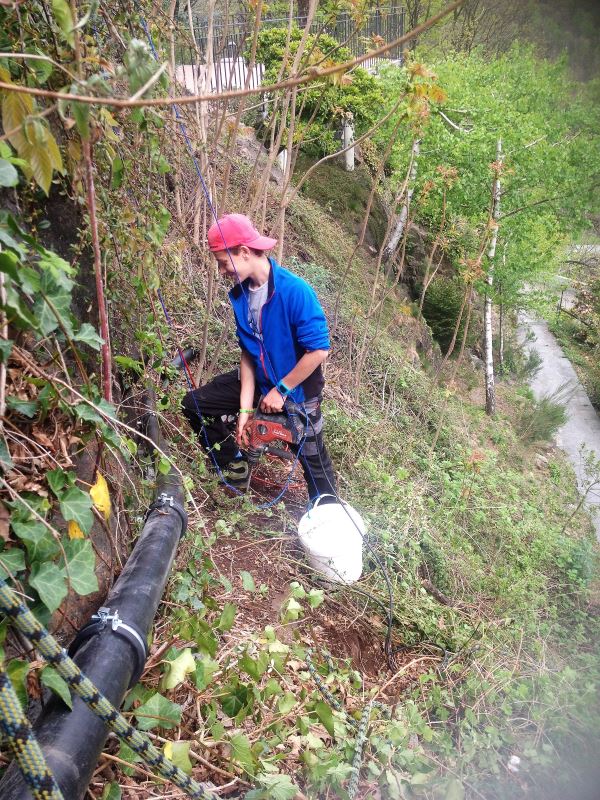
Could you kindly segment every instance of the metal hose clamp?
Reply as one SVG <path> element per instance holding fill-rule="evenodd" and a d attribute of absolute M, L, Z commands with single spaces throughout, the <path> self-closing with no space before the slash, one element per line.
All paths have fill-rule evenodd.
<path fill-rule="evenodd" d="M 90 638 L 103 632 L 109 623 L 112 631 L 127 640 L 133 648 L 135 657 L 135 663 L 130 682 L 129 689 L 137 683 L 143 672 L 148 655 L 148 647 L 141 632 L 135 626 L 125 623 L 120 618 L 117 609 L 112 615 L 110 607 L 100 607 L 87 624 L 82 627 L 69 647 L 68 654 L 72 658 L 84 642 Z"/>
<path fill-rule="evenodd" d="M 149 507 L 144 520 L 147 521 L 153 511 L 157 510 L 162 511 L 172 509 L 179 515 L 182 523 L 181 537 L 185 534 L 188 524 L 188 517 L 184 508 L 176 501 L 172 495 L 167 495 L 164 491 Z"/>

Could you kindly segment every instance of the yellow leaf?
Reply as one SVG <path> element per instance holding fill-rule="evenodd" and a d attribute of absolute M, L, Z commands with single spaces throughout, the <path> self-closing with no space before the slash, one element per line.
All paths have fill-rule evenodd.
<path fill-rule="evenodd" d="M 84 539 L 85 537 L 83 532 L 77 523 L 73 520 L 68 522 L 68 535 L 70 539 Z"/>
<path fill-rule="evenodd" d="M 48 196 L 53 170 L 50 155 L 45 146 L 38 145 L 34 147 L 31 145 L 28 159 L 32 174 L 36 182 Z"/>
<path fill-rule="evenodd" d="M 97 480 L 90 490 L 90 495 L 94 505 L 104 516 L 107 521 L 109 519 L 111 511 L 111 503 L 108 485 L 103 475 L 98 472 Z"/>
<path fill-rule="evenodd" d="M 51 132 L 48 129 L 47 134 L 47 140 L 46 144 L 52 165 L 54 169 L 61 173 L 64 173 L 64 169 L 61 154 L 55 139 Z"/>
<path fill-rule="evenodd" d="M 29 145 L 21 127 L 28 116 L 34 111 L 32 98 L 28 95 L 10 91 L 5 94 L 2 103 L 2 124 L 5 131 L 10 134 L 8 137 L 10 143 L 16 149 L 19 156 L 24 157 L 23 151 L 28 149 Z"/>

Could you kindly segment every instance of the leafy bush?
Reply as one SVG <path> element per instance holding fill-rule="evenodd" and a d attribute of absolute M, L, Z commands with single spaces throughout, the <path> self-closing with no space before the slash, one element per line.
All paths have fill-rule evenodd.
<path fill-rule="evenodd" d="M 349 75 L 336 75 L 325 78 L 314 87 L 303 91 L 302 98 L 303 109 L 300 123 L 296 129 L 296 139 L 307 137 L 311 141 L 304 146 L 305 151 L 318 156 L 339 150 L 341 145 L 336 133 L 345 114 L 350 113 L 353 118 L 357 136 L 369 129 L 380 115 L 384 100 L 380 85 L 377 80 L 363 69 L 357 68 Z M 287 28 L 269 28 L 259 32 L 256 60 L 265 65 L 264 83 L 274 82 L 279 75 L 284 56 L 287 37 Z M 352 54 L 328 34 L 309 35 L 301 66 L 309 69 L 326 68 L 350 59 Z M 283 71 L 284 79 L 289 73 L 303 33 L 295 25 L 291 32 L 288 62 Z M 314 117 L 309 128 L 305 124 Z"/>
<path fill-rule="evenodd" d="M 428 288 L 423 305 L 423 315 L 431 329 L 434 337 L 438 341 L 443 352 L 447 351 L 454 332 L 460 311 L 464 294 L 464 284 L 457 278 L 448 278 L 443 276 L 435 279 Z M 466 315 L 463 315 L 458 332 L 457 342 L 461 342 L 463 337 Z"/>

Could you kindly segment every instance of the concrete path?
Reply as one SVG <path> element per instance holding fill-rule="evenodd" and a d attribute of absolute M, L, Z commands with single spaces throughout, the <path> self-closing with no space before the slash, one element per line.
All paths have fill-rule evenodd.
<path fill-rule="evenodd" d="M 557 444 L 566 454 L 574 467 L 580 492 L 584 493 L 592 481 L 586 470 L 581 448 L 585 445 L 586 453 L 592 452 L 596 459 L 600 460 L 600 418 L 592 405 L 572 366 L 544 321 L 523 312 L 519 316 L 519 327 L 520 339 L 526 350 L 537 350 L 542 359 L 542 367 L 529 384 L 537 398 L 551 394 L 565 384 L 569 384 L 570 396 L 566 404 L 568 419 L 565 425 L 559 429 L 556 439 Z M 587 506 L 592 516 L 598 540 L 600 541 L 600 482 L 590 490 L 587 496 Z M 535 339 L 529 342 L 527 337 L 528 331 L 534 334 Z"/>

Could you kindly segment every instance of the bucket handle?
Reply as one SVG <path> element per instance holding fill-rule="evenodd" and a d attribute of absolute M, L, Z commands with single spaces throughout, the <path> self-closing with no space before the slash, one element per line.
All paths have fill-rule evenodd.
<path fill-rule="evenodd" d="M 333 494 L 329 493 L 325 493 L 320 495 L 319 495 L 312 505 L 310 510 L 317 508 L 321 500 L 326 497 L 331 497 L 335 498 L 338 503 L 342 505 L 349 505 L 345 501 L 339 500 L 337 496 Z"/>

